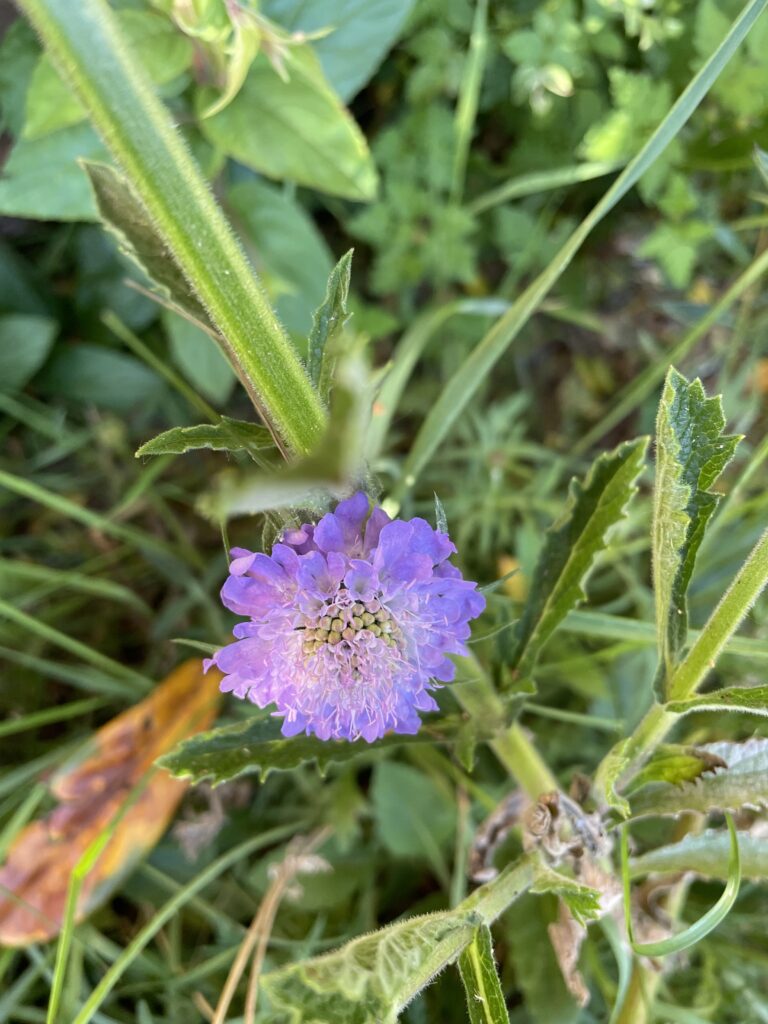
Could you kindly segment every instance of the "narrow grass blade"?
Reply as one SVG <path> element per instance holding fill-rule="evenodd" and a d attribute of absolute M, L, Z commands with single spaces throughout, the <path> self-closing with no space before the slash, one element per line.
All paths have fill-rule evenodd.
<path fill-rule="evenodd" d="M 455 145 L 453 158 L 450 193 L 451 200 L 457 204 L 461 201 L 465 181 L 467 160 L 477 113 L 479 97 L 486 64 L 488 47 L 488 0 L 476 0 L 475 12 L 460 89 L 454 124 Z"/>
<path fill-rule="evenodd" d="M 625 160 L 614 162 L 587 162 L 570 166 L 526 174 L 511 179 L 500 186 L 479 196 L 466 205 L 470 213 L 477 214 L 512 200 L 595 179 L 614 172 L 625 166 Z"/>

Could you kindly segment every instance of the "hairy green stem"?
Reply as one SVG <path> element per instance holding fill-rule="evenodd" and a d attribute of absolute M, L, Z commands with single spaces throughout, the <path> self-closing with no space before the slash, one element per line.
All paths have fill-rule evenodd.
<path fill-rule="evenodd" d="M 286 453 L 306 454 L 322 434 L 326 413 L 290 341 L 276 317 L 242 251 L 162 102 L 157 98 L 143 68 L 122 39 L 116 20 L 105 0 L 17 0 L 38 33 L 53 62 L 87 109 L 90 117 L 150 215 L 158 231 L 224 339 L 225 348 L 251 398 Z"/>
<path fill-rule="evenodd" d="M 768 530 L 763 534 L 684 658 L 673 672 L 669 684 L 669 698 L 678 701 L 693 697 L 747 613 L 768 582 Z M 623 778 L 629 777 L 644 761 L 678 720 L 678 716 L 666 710 L 663 705 L 653 704 L 631 738 L 626 752 L 630 762 Z"/>
<path fill-rule="evenodd" d="M 496 732 L 489 744 L 498 759 L 525 792 L 531 800 L 536 800 L 544 793 L 558 789 L 557 781 L 526 732 L 517 721 L 510 726 L 504 725 L 509 715 L 507 707 L 495 690 L 491 681 L 474 656 L 456 659 L 466 680 L 455 684 L 451 690 L 461 706 L 482 732 Z"/>

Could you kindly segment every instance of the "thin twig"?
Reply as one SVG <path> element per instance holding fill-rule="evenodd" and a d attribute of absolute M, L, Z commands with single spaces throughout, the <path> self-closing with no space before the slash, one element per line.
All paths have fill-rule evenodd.
<path fill-rule="evenodd" d="M 211 1024 L 225 1024 L 228 1011 L 250 956 L 255 947 L 246 1003 L 245 1024 L 253 1024 L 258 993 L 258 985 L 264 957 L 278 907 L 291 880 L 302 870 L 303 860 L 328 838 L 332 830 L 326 826 L 308 837 L 296 837 L 288 845 L 285 858 L 277 867 L 275 875 L 239 949 L 218 1002 Z"/>

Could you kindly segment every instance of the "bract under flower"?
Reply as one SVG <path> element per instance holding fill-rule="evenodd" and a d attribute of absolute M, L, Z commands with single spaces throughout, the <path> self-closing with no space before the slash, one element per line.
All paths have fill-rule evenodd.
<path fill-rule="evenodd" d="M 435 531 L 424 519 L 391 520 L 381 507 L 371 510 L 368 497 L 362 491 L 341 503 L 317 523 L 286 532 L 269 556 L 233 548 L 230 574 L 221 592 L 225 606 L 250 620 L 234 627 L 235 642 L 219 650 L 211 661 L 225 674 L 220 689 L 264 707 L 274 704 L 286 737 L 305 732 L 323 739 L 376 740 L 389 731 L 411 735 L 420 729 L 420 712 L 438 709 L 429 691 L 453 678 L 456 671 L 449 654 L 465 654 L 470 621 L 484 611 L 485 599 L 449 560 L 456 549 L 446 534 Z"/>

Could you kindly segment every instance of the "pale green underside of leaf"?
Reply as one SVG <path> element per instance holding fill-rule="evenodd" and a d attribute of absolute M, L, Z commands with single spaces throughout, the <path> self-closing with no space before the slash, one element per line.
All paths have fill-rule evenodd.
<path fill-rule="evenodd" d="M 357 741 L 323 741 L 313 736 L 282 737 L 280 730 L 282 721 L 271 717 L 224 726 L 196 735 L 159 759 L 158 763 L 176 777 L 189 779 L 196 783 L 207 780 L 216 785 L 242 775 L 255 773 L 265 778 L 273 771 L 288 771 L 310 762 L 315 762 L 323 775 L 331 764 L 343 763 L 362 755 L 375 755 L 377 751 L 404 745 L 424 743 L 451 743 L 460 736 L 462 723 L 458 719 L 447 718 L 434 722 L 427 722 L 416 736 L 392 734 L 373 744 Z"/>
<path fill-rule="evenodd" d="M 487 926 L 481 926 L 475 932 L 472 941 L 460 955 L 458 963 L 467 1001 L 468 1016 L 470 1024 L 509 1024 L 509 1016 L 494 959 L 492 939 L 490 931 Z"/>
<path fill-rule="evenodd" d="M 540 650 L 568 613 L 586 597 L 583 584 L 594 565 L 596 555 L 606 547 L 608 532 L 624 515 L 627 504 L 636 490 L 635 483 L 642 469 L 648 439 L 642 438 L 625 444 L 597 459 L 584 482 L 572 481 L 568 504 L 563 514 L 548 531 L 533 577 L 531 592 L 517 628 L 517 650 L 513 660 L 519 676 L 525 677 L 533 669 Z"/>
<path fill-rule="evenodd" d="M 160 294 L 201 323 L 210 326 L 207 314 L 179 267 L 169 247 L 161 237 L 144 205 L 121 173 L 109 165 L 86 161 L 81 161 L 92 186 L 99 214 L 104 224 L 115 236 L 121 249 L 158 288 Z"/>
<path fill-rule="evenodd" d="M 669 673 L 685 643 L 688 622 L 686 595 L 693 571 L 696 556 L 707 525 L 719 502 L 719 496 L 709 490 L 732 457 L 739 438 L 723 434 L 725 420 L 720 397 L 707 398 L 700 380 L 689 382 L 672 367 L 667 376 L 659 408 L 656 429 L 656 473 L 652 535 L 655 601 L 659 647 L 662 662 Z"/>
<path fill-rule="evenodd" d="M 333 371 L 334 351 L 334 341 L 341 332 L 348 317 L 347 305 L 350 283 L 353 250 L 349 250 L 338 262 L 329 276 L 324 300 L 314 313 L 312 327 L 309 335 L 307 369 L 313 384 L 318 388 L 323 399 L 327 400 Z"/>
<path fill-rule="evenodd" d="M 630 813 L 630 803 L 616 792 L 616 786 L 619 780 L 629 765 L 628 751 L 630 740 L 626 738 L 617 743 L 605 756 L 601 762 L 594 777 L 594 789 L 599 802 L 615 810 L 623 817 L 627 817 Z"/>
<path fill-rule="evenodd" d="M 754 687 L 728 687 L 687 700 L 669 702 L 666 706 L 667 710 L 679 714 L 686 714 L 699 711 L 732 711 L 768 717 L 768 684 Z"/>
<path fill-rule="evenodd" d="M 474 938 L 477 928 L 491 923 L 530 886 L 540 868 L 529 858 L 525 857 L 508 867 L 498 878 L 477 890 L 453 910 L 426 916 L 411 918 L 349 942 L 337 951 L 269 973 L 262 980 L 263 989 L 273 1009 L 279 1013 L 273 1024 L 394 1024 L 400 1012 L 440 971 L 453 962 Z"/>
<path fill-rule="evenodd" d="M 218 423 L 172 428 L 144 443 L 136 452 L 136 457 L 182 454 L 188 451 L 203 448 L 228 452 L 245 451 L 251 454 L 274 448 L 274 443 L 268 430 L 256 424 L 223 416 Z"/>
<path fill-rule="evenodd" d="M 281 78 L 263 53 L 256 58 L 239 93 L 226 108 L 214 116 L 201 121 L 201 128 L 209 141 L 240 162 L 272 178 L 291 181 L 332 194 L 359 201 L 369 201 L 376 196 L 378 177 L 364 136 L 328 85 L 316 57 L 308 48 L 293 48 L 286 59 L 287 81 Z M 205 89 L 200 95 L 199 111 L 203 111 L 216 96 Z"/>
<path fill-rule="evenodd" d="M 707 830 L 697 835 L 689 835 L 677 843 L 655 849 L 630 860 L 630 871 L 634 878 L 654 872 L 695 872 L 705 877 L 727 879 L 729 874 L 730 840 L 727 832 L 716 830 Z M 768 878 L 768 843 L 763 836 L 742 833 L 738 834 L 743 878 L 759 881 Z"/>
<path fill-rule="evenodd" d="M 706 813 L 713 811 L 737 811 L 745 807 L 760 808 L 768 806 L 768 739 L 755 738 L 744 743 L 719 742 L 703 745 L 700 750 L 723 760 L 727 766 L 708 773 L 693 781 L 678 785 L 670 783 L 653 783 L 645 787 L 631 799 L 631 812 L 633 817 L 677 814 L 687 811 Z"/>

